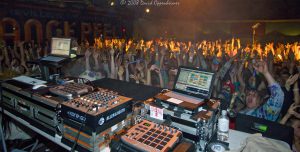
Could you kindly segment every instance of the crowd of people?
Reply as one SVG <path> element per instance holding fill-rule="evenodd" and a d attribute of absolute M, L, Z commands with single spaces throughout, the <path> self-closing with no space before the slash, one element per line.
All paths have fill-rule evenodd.
<path fill-rule="evenodd" d="M 76 76 L 86 78 L 90 80 L 95 80 L 107 77 L 110 78 L 125 81 L 171 89 L 173 86 L 178 66 L 184 66 L 193 67 L 213 72 L 215 73 L 216 77 L 213 83 L 214 87 L 212 97 L 219 98 L 224 102 L 231 104 L 231 111 L 242 113 L 292 126 L 294 129 L 295 140 L 294 151 L 300 151 L 300 107 L 299 88 L 300 84 L 299 77 L 300 63 L 300 43 L 298 42 L 281 44 L 267 43 L 263 45 L 259 43 L 253 44 L 242 44 L 240 39 L 232 39 L 225 41 L 218 40 L 213 41 L 185 42 L 161 38 L 147 41 L 141 40 L 109 39 L 100 39 L 96 38 L 93 42 L 84 41 L 79 44 L 75 39 L 72 43 L 72 48 L 77 48 L 76 53 L 85 56 L 68 64 L 62 70 L 65 76 Z M 0 45 L 0 76 L 7 75 L 7 73 L 14 75 L 24 74 L 29 75 L 40 73 L 39 67 L 33 64 L 29 64 L 28 61 L 35 60 L 48 55 L 50 50 L 49 41 L 42 44 L 36 44 L 34 41 L 30 42 L 15 42 L 14 46 L 9 47 L 2 41 Z"/>

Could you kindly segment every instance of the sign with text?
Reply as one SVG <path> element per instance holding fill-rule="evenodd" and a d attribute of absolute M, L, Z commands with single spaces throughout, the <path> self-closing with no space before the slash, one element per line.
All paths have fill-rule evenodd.
<path fill-rule="evenodd" d="M 54 37 L 72 37 L 77 38 L 80 40 L 87 40 L 92 41 L 96 37 L 125 37 L 124 32 L 121 31 L 126 28 L 128 29 L 125 31 L 130 31 L 130 21 L 122 18 L 118 17 L 119 15 L 115 13 L 106 13 L 107 10 L 99 11 L 91 9 L 82 10 L 78 9 L 64 8 L 55 8 L 47 5 L 43 5 L 39 6 L 28 4 L 23 4 L 19 3 L 15 5 L 10 5 L 0 2 L 0 8 L 2 11 L 0 14 L 0 39 L 17 41 L 21 41 L 23 40 L 28 41 L 35 40 L 35 42 L 41 43 Z"/>
<path fill-rule="evenodd" d="M 157 107 L 151 106 L 150 107 L 150 117 L 161 120 L 163 120 L 163 109 Z"/>

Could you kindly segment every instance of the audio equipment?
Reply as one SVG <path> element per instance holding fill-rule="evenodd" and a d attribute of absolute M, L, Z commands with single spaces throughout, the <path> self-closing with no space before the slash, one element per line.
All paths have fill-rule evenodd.
<path fill-rule="evenodd" d="M 106 89 L 98 88 L 98 90 L 89 94 L 83 96 L 63 103 L 61 108 L 62 112 L 62 117 L 65 119 L 69 119 L 76 123 L 84 123 L 86 127 L 90 128 L 94 131 L 103 129 L 104 125 L 118 117 L 122 117 L 128 113 L 132 112 L 132 102 L 131 104 L 132 99 L 124 96 L 118 95 L 118 93 Z M 109 125 L 114 125 L 113 123 Z M 106 126 L 105 130 L 108 127 Z"/>
<path fill-rule="evenodd" d="M 147 120 L 144 120 L 137 124 L 130 129 L 129 129 L 127 133 L 121 137 L 122 142 L 123 142 L 131 147 L 132 147 L 141 151 L 156 152 L 158 151 L 163 152 L 168 151 L 175 147 L 176 144 L 180 141 L 182 136 L 182 132 L 176 129 L 163 125 L 157 124 Z"/>
<path fill-rule="evenodd" d="M 44 88 L 37 91 L 33 91 L 32 88 L 33 85 L 16 80 L 8 80 L 1 83 L 2 87 L 2 108 L 27 121 L 31 124 L 40 129 L 53 136 L 57 133 L 59 134 L 57 128 L 60 124 L 58 118 L 59 104 L 63 101 L 51 96 L 45 97 L 43 93 L 48 92 L 48 88 Z"/>
<path fill-rule="evenodd" d="M 109 144 L 113 138 L 118 135 L 124 132 L 125 132 L 124 128 L 128 128 L 131 124 L 132 115 L 128 114 L 125 118 L 125 119 L 106 129 L 98 133 L 85 131 L 84 130 L 79 132 L 79 126 L 77 125 L 66 123 L 63 125 L 64 129 L 63 137 L 62 142 L 71 147 L 74 143 L 76 139 L 76 135 L 79 133 L 78 139 L 77 142 L 77 146 L 76 150 L 81 151 L 93 151 L 95 152 L 104 151 L 102 150 L 109 146 Z"/>
<path fill-rule="evenodd" d="M 205 104 L 203 106 L 199 107 L 200 111 L 194 114 L 189 114 L 184 111 L 179 111 L 177 106 L 165 108 L 160 102 L 153 99 L 152 100 L 148 99 L 145 103 L 145 110 L 147 110 L 145 117 L 147 119 L 159 123 L 167 123 L 171 126 L 177 128 L 182 131 L 183 137 L 191 140 L 198 144 L 203 151 L 206 144 L 212 137 L 216 129 L 217 120 L 220 102 L 219 100 L 209 99 L 210 100 L 205 100 Z M 159 120 L 150 116 L 150 112 L 151 106 L 163 109 L 163 120 Z"/>
<path fill-rule="evenodd" d="M 56 86 L 49 89 L 50 92 L 56 95 L 63 97 L 67 99 L 70 99 L 78 97 L 89 92 L 93 91 L 93 87 L 85 84 L 77 83 L 67 83 L 65 84 Z"/>
<path fill-rule="evenodd" d="M 132 112 L 132 99 L 124 96 L 118 95 L 118 93 L 113 91 L 101 88 L 97 88 L 95 91 L 85 95 L 66 102 L 62 103 L 61 108 L 61 115 L 64 120 L 64 127 L 63 142 L 71 146 L 75 143 L 78 145 L 76 149 L 80 151 L 99 151 L 108 145 L 112 137 L 120 131 L 127 127 L 131 124 Z"/>

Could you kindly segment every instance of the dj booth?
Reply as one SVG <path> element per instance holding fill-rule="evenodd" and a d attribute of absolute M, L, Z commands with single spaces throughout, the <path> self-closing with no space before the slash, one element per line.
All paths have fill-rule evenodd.
<path fill-rule="evenodd" d="M 1 106 L 4 114 L 26 126 L 30 129 L 45 137 L 55 143 L 68 150 L 74 149 L 78 151 L 98 151 L 107 150 L 106 147 L 110 147 L 114 151 L 142 151 L 147 148 L 151 151 L 209 151 L 206 146 L 216 141 L 216 122 L 218 115 L 219 107 L 218 103 L 222 103 L 222 101 L 212 100 L 206 100 L 199 113 L 193 114 L 171 104 L 167 104 L 156 98 L 159 94 L 166 92 L 163 89 L 145 85 L 105 78 L 93 82 L 93 88 L 88 84 L 82 84 L 78 85 L 77 82 L 63 85 L 52 84 L 47 82 L 47 87 L 43 87 L 33 90 L 31 85 L 26 84 L 13 80 L 9 80 L 2 83 L 2 87 Z M 262 134 L 266 137 L 281 140 L 292 146 L 293 128 L 280 125 L 264 120 L 242 115 L 238 115 L 236 122 L 237 129 L 244 132 L 255 133 L 255 131 L 250 129 L 253 122 L 268 125 L 268 131 Z M 237 142 L 241 142 L 238 136 L 239 132 L 230 130 L 229 143 L 221 143 L 231 148 Z M 274 136 L 273 132 L 281 130 L 281 133 Z M 68 94 L 66 90 L 73 93 Z"/>

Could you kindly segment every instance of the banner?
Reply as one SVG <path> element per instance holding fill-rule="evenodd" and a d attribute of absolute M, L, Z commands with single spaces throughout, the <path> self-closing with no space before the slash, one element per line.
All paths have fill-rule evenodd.
<path fill-rule="evenodd" d="M 108 10 L 84 9 L 61 8 L 45 5 L 35 5 L 21 4 L 11 5 L 8 3 L 0 2 L 0 9 L 2 10 L 0 14 L 0 39 L 15 41 L 25 40 L 26 41 L 34 40 L 39 43 L 48 40 L 52 37 L 72 37 L 77 38 L 80 40 L 85 40 L 92 41 L 96 37 L 126 37 L 126 31 L 130 31 L 131 27 L 131 21 L 122 19 L 121 15 L 116 13 L 115 11 Z"/>

